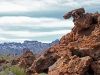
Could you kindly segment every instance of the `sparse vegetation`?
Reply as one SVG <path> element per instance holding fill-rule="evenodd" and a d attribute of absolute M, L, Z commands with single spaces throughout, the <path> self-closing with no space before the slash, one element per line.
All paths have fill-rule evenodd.
<path fill-rule="evenodd" d="M 9 72 L 14 74 L 17 75 L 25 75 L 25 70 L 24 69 L 19 67 L 19 66 L 16 65 L 9 68 L 7 68 L 3 71 L 7 74 L 9 74 Z"/>
<path fill-rule="evenodd" d="M 2 60 L 3 59 L 9 62 L 8 63 L 2 63 L 2 65 L 0 66 L 0 75 L 25 75 L 25 70 L 23 68 L 21 68 L 19 66 L 16 65 L 15 66 L 12 66 L 10 64 L 13 59 L 17 59 L 18 58 L 18 56 L 15 56 L 11 54 L 0 54 L 0 59 Z M 10 66 L 11 66 L 11 67 Z M 10 68 L 9 68 L 10 67 Z"/>
<path fill-rule="evenodd" d="M 0 59 L 4 59 L 9 62 L 11 62 L 11 60 L 16 59 L 17 59 L 19 55 L 7 54 L 0 54 Z"/>
<path fill-rule="evenodd" d="M 19 58 L 17 57 L 19 56 L 15 56 L 11 54 L 0 54 L 0 58 L 1 60 L 4 59 L 9 62 L 7 63 L 3 63 L 0 67 L 0 75 L 27 75 L 24 73 L 28 70 L 26 69 L 24 69 L 20 67 L 17 65 L 11 66 L 11 64 L 10 64 L 12 60 Z M 48 75 L 45 73 L 41 73 L 38 75 Z M 37 56 L 37 58 L 38 58 L 38 57 Z"/>

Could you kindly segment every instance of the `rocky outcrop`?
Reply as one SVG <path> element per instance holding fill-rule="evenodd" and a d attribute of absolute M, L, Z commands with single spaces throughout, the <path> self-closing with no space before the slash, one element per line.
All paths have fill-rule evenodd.
<path fill-rule="evenodd" d="M 70 19 L 68 18 L 73 17 L 74 27 L 73 26 L 72 31 L 61 38 L 59 44 L 53 46 L 46 50 L 32 65 L 29 69 L 28 72 L 35 73 L 39 73 L 44 72 L 49 74 L 47 75 L 96 75 L 94 74 L 98 75 L 100 74 L 99 70 L 100 70 L 99 64 L 100 60 L 100 14 L 97 12 L 93 14 L 91 13 L 85 13 L 85 12 L 84 8 L 78 8 L 80 9 L 76 9 L 69 12 L 63 16 L 66 19 Z"/>
<path fill-rule="evenodd" d="M 34 54 L 32 54 L 34 53 L 29 50 L 31 49 L 25 48 L 24 48 L 23 52 L 24 51 L 22 55 L 21 55 L 19 59 L 21 60 L 18 62 L 18 64 L 19 66 L 25 68 L 26 68 L 30 67 L 36 58 Z"/>
<path fill-rule="evenodd" d="M 84 73 L 88 70 L 91 61 L 91 57 L 87 56 L 86 57 L 82 57 L 82 58 L 77 57 L 75 54 L 74 56 L 71 57 L 68 57 L 67 56 L 63 58 L 58 59 L 56 63 L 56 66 L 51 71 L 49 71 L 48 75 L 84 75 Z M 66 57 L 67 57 L 67 58 Z"/>
<path fill-rule="evenodd" d="M 48 67 L 52 65 L 56 62 L 59 57 L 60 59 L 60 56 L 62 56 L 68 53 L 68 50 L 67 52 L 66 47 L 64 47 L 61 45 L 62 46 L 56 45 L 54 45 L 54 46 L 48 49 L 44 52 L 45 53 L 41 55 L 33 64 L 29 69 L 32 71 L 34 71 L 35 68 L 35 71 L 39 73 L 44 72 L 48 73 L 46 72 L 48 72 Z"/>

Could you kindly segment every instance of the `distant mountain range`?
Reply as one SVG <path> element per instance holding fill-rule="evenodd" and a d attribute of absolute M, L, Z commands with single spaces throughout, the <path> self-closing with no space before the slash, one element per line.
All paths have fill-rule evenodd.
<path fill-rule="evenodd" d="M 59 41 L 57 38 L 56 40 L 51 42 L 52 43 L 44 43 L 36 41 L 25 41 L 22 43 L 17 43 L 17 42 L 5 43 L 7 42 L 0 44 L 0 53 L 5 54 L 10 54 L 8 53 L 13 54 L 18 54 L 22 53 L 23 49 L 25 48 L 29 48 L 33 53 L 38 55 L 44 52 L 44 50 L 45 50 L 55 44 L 58 44 L 59 42 Z"/>

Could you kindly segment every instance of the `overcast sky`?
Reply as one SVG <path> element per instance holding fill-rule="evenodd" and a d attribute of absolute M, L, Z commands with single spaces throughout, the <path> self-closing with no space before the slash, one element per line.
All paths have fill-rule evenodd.
<path fill-rule="evenodd" d="M 97 11 L 100 12 L 100 0 L 0 0 L 0 43 L 7 42 L 22 42 L 26 40 L 37 40 L 41 42 L 50 42 L 56 39 L 60 39 L 61 37 L 65 35 L 69 32 L 70 32 L 72 27 L 74 26 L 72 21 L 71 19 L 67 20 L 63 19 L 63 15 L 73 9 L 80 8 L 80 7 L 84 7 L 86 11 L 87 12 L 91 12 L 93 13 Z"/>

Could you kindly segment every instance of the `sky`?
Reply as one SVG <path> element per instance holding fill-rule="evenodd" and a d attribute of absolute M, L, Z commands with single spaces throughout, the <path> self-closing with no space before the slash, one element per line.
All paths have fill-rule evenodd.
<path fill-rule="evenodd" d="M 54 39 L 59 39 L 63 36 L 70 32 L 72 28 L 74 25 L 72 21 L 72 19 L 65 20 L 63 17 L 63 15 L 72 10 L 78 8 L 84 7 L 86 12 L 91 12 L 93 13 L 97 11 L 100 12 L 100 0 L 0 0 L 0 43 L 9 42 L 22 42 L 26 40 L 32 41 L 36 40 L 42 42 L 50 42 L 56 40 Z"/>

